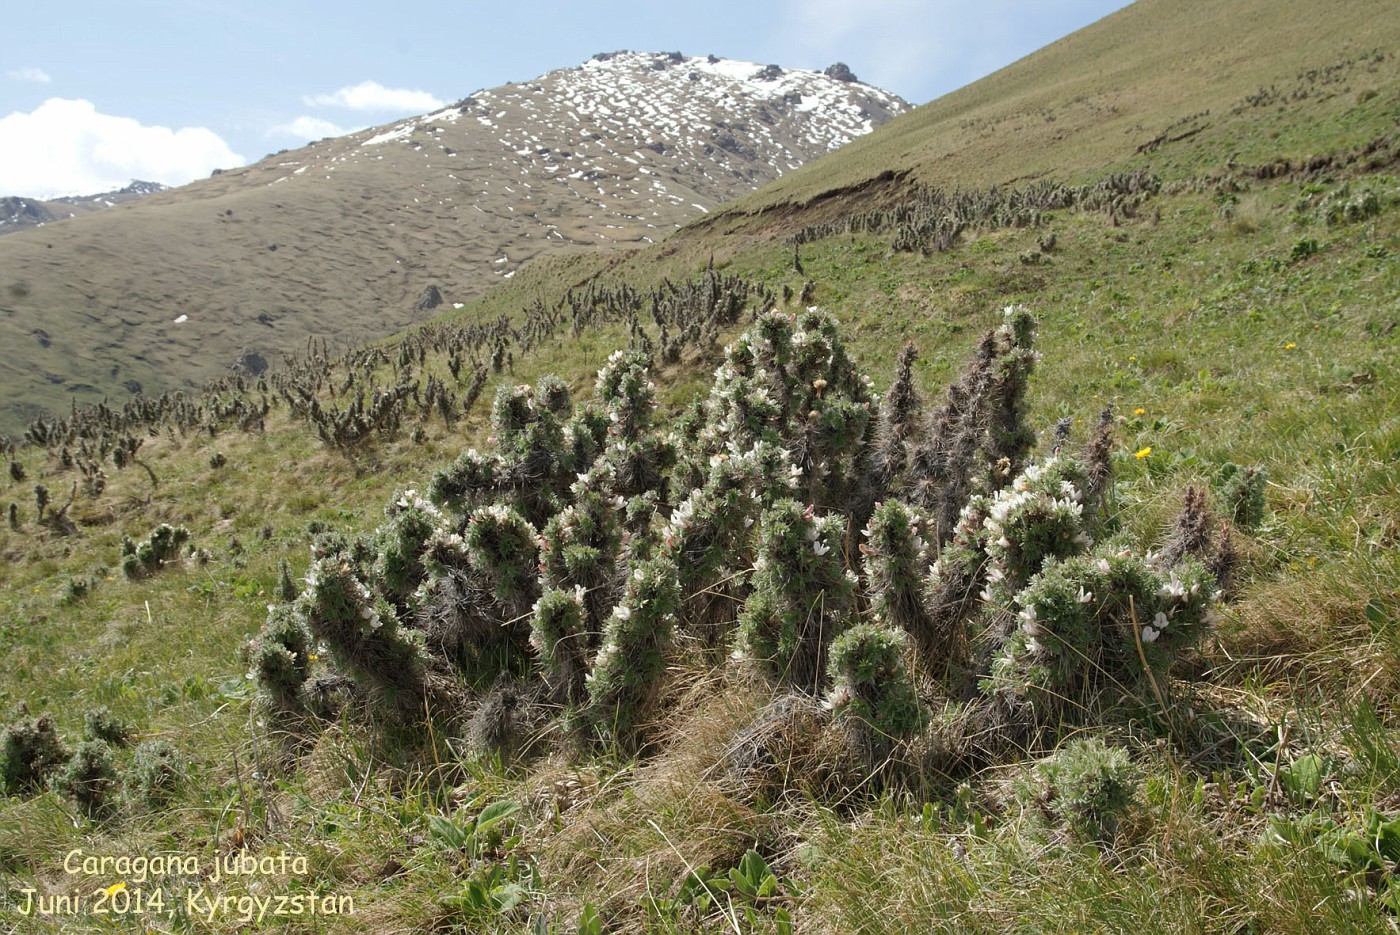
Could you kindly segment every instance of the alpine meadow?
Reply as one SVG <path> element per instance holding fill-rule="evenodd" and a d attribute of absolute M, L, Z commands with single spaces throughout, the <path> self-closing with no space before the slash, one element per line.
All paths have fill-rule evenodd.
<path fill-rule="evenodd" d="M 57 389 L 5 408 L 37 415 L 0 450 L 0 787 L 0 923 L 22 932 L 108 931 L 861 933 L 958 932 L 1312 933 L 1400 931 L 1400 18 L 1386 0 L 1141 0 L 959 91 L 917 108 L 865 88 L 879 119 L 793 172 L 749 151 L 741 131 L 701 152 L 745 170 L 701 191 L 709 213 L 654 233 L 640 208 L 594 239 L 586 215 L 560 220 L 577 250 L 541 246 L 468 287 L 445 316 L 391 317 L 398 334 L 355 347 L 316 337 L 325 307 L 266 370 L 232 372 L 197 387 L 176 367 L 165 391 L 56 408 Z M 193 226 L 219 216 L 180 188 L 1 238 L 0 250 L 85 256 L 86 224 L 160 240 L 153 199 Z M 399 137 L 314 144 L 326 166 L 354 150 L 421 160 L 437 129 L 409 121 Z M 306 247 L 304 281 L 358 282 L 346 262 L 371 248 L 328 242 Z M 591 63 L 648 71 L 727 66 L 651 53 Z M 353 310 L 365 322 L 427 281 L 391 279 Z M 0 314 L 64 292 L 38 280 L 0 294 Z M 293 211 L 277 216 L 279 242 L 319 238 L 325 210 L 298 234 Z M 414 214 L 413 229 L 444 265 L 455 244 Z M 258 275 L 272 268 L 267 234 L 253 233 Z M 210 202 L 236 178 L 191 185 Z M 267 189 L 274 163 L 239 171 Z"/>

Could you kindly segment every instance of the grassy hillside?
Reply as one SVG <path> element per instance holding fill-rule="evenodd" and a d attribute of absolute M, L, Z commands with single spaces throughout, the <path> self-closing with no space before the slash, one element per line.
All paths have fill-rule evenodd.
<path fill-rule="evenodd" d="M 1394 99 L 1380 92 L 1393 87 L 1393 57 L 1400 31 L 1385 2 L 1303 2 L 1141 0 L 999 71 L 896 120 L 881 133 L 852 143 L 838 157 L 822 159 L 703 220 L 700 228 L 733 223 L 732 218 L 811 203 L 832 190 L 858 188 L 888 172 L 900 176 L 903 185 L 877 185 L 871 197 L 891 197 L 909 183 L 954 187 L 988 187 L 1050 177 L 1062 180 L 1113 168 L 1119 172 L 1146 164 L 1167 179 L 1217 170 L 1232 162 L 1247 164 L 1302 157 L 1362 144 L 1394 114 Z"/>
<path fill-rule="evenodd" d="M 1294 932 L 1395 930 L 1400 802 L 1399 392 L 1400 184 L 1388 147 L 1400 109 L 1393 38 L 1383 17 L 1329 40 L 1364 5 L 1275 7 L 1270 19 L 1244 2 L 1209 5 L 1211 29 L 1186 28 L 1193 5 L 1140 3 L 882 131 L 773 190 L 726 215 L 624 259 L 537 263 L 434 330 L 342 358 L 316 351 L 264 383 L 233 383 L 143 412 L 92 414 L 15 453 L 0 490 L 16 521 L 0 530 L 2 701 L 13 724 L 46 712 L 71 750 L 103 704 L 150 746 L 112 749 L 118 779 L 99 810 L 73 780 L 0 799 L 5 921 L 33 931 L 100 929 L 93 894 L 72 914 L 19 918 L 26 899 L 114 887 L 163 895 L 164 907 L 130 923 L 161 931 L 251 928 L 321 931 L 741 932 L 1030 931 Z M 916 530 L 933 544 L 950 483 L 910 463 L 880 481 L 891 454 L 936 436 L 945 393 L 1013 303 L 1036 317 L 1035 360 L 1024 396 L 1007 381 L 999 432 L 974 431 L 974 482 L 989 491 L 1051 455 L 1059 419 L 1077 456 L 1112 406 L 1112 441 L 1090 456 L 1114 475 L 1088 552 L 1035 579 L 1140 561 L 1166 592 L 1072 582 L 1060 606 L 989 580 L 941 656 L 888 598 L 897 553 L 864 527 L 862 489 L 910 503 L 931 492 Z M 400 576 L 460 562 L 446 537 L 413 561 L 414 489 L 437 501 L 449 523 L 487 499 L 485 473 L 531 466 L 498 500 L 542 520 L 564 503 L 602 528 L 625 516 L 630 538 L 600 549 L 613 566 L 592 579 L 612 646 L 573 670 L 524 594 L 541 580 L 566 597 L 590 553 L 560 525 L 544 539 L 582 549 L 556 561 L 480 515 L 506 562 L 473 558 L 459 604 L 498 625 L 445 653 L 431 614 L 416 624 Z M 810 700 L 762 661 L 762 608 L 785 594 L 779 522 L 734 499 L 728 552 L 695 548 L 707 501 L 687 496 L 745 461 L 741 413 L 782 405 L 793 418 L 769 418 L 788 450 L 739 489 L 792 481 L 805 615 L 868 635 L 863 657 L 846 646 Z M 995 134 L 963 153 L 967 174 L 941 174 L 939 121 L 1047 100 L 1063 121 L 1108 62 L 1123 61 L 1159 118 L 1144 137 L 1275 84 L 1281 96 L 1144 153 L 1092 120 L 1059 141 L 1061 162 Z M 851 364 L 803 356 L 821 322 L 808 317 L 786 378 L 769 370 L 757 398 L 729 383 L 700 423 L 682 417 L 762 307 L 767 335 L 814 303 L 834 315 Z M 1135 618 L 1198 571 L 1162 557 L 1194 537 L 1179 518 L 1188 487 L 1203 491 L 1213 517 L 1194 547 L 1212 564 L 1225 527 L 1237 557 L 1211 626 Z M 372 543 L 323 544 L 318 583 L 342 560 L 381 598 L 346 642 L 310 597 L 281 612 L 284 585 L 306 592 L 313 536 L 375 532 Z M 611 405 L 622 448 L 573 462 L 560 455 L 544 375 L 566 382 L 576 405 Z M 876 197 L 819 194 L 887 169 L 950 188 L 1020 180 L 1026 199 L 940 202 L 902 181 Z M 141 541 L 161 522 L 187 527 L 197 554 L 123 574 L 123 535 Z M 1039 682 L 1026 608 L 1040 608 L 1041 638 L 1098 654 L 1063 682 Z M 195 867 L 65 873 L 64 857 L 77 847 L 88 855 L 194 858 Z M 1071 636 L 1051 609 L 1102 604 L 1138 602 L 1095 619 L 1121 642 Z M 1239 78 L 1195 81 L 1198 50 L 1235 36 Z M 906 339 L 921 416 L 901 424 L 887 413 Z M 314 895 L 342 913 L 257 918 L 256 898 Z M 610 351 L 649 345 L 657 409 L 648 417 L 644 392 Z M 915 565 L 920 607 L 942 608 L 930 562 L 953 568 L 955 541 Z M 1234 506 L 1229 465 L 1261 469 L 1262 502 Z M 652 501 L 625 486 L 664 462 L 667 438 L 680 456 Z M 239 853 L 273 862 L 216 883 L 214 861 Z M 648 588 L 670 555 L 681 611 L 652 619 L 674 597 Z M 1032 365 L 1023 345 L 1002 337 L 1000 380 Z M 291 618 L 316 632 L 301 653 L 277 654 Z M 871 411 L 880 430 L 864 448 L 840 433 Z M 270 675 L 299 665 L 315 678 L 285 696 Z M 1107 191 L 1096 180 L 1138 169 L 1157 181 Z M 1003 545 L 982 542 L 987 567 L 1016 574 Z M 928 214 L 959 218 L 949 243 L 931 239 Z M 856 371 L 869 375 L 882 403 L 863 409 Z M 375 639 L 422 630 L 411 652 Z M 1043 174 L 1076 189 L 1026 189 Z M 1016 448 L 1019 427 L 1037 431 L 1031 451 Z"/>
<path fill-rule="evenodd" d="M 8 350 L 0 364 L 0 432 L 16 437 L 33 418 L 103 401 L 193 388 L 231 372 L 256 373 L 315 338 L 354 346 L 423 321 L 479 296 L 535 259 L 558 254 L 609 253 L 662 239 L 681 223 L 793 169 L 908 108 L 904 102 L 876 88 L 797 70 L 759 81 L 754 63 L 629 53 L 602 57 L 525 82 L 482 91 L 434 113 L 273 154 L 259 162 L 103 212 L 16 233 L 0 240 L 0 336 Z"/>

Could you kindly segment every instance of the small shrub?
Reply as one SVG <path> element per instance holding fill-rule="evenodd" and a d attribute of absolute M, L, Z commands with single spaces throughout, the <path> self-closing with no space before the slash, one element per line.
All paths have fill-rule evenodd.
<path fill-rule="evenodd" d="M 1224 465 L 1216 476 L 1216 493 L 1221 506 L 1237 525 L 1245 529 L 1251 529 L 1262 523 L 1266 510 L 1265 493 L 1267 485 L 1267 474 L 1262 467 L 1241 467 L 1231 462 Z"/>
<path fill-rule="evenodd" d="M 1080 843 L 1111 844 L 1116 835 L 1120 818 L 1132 802 L 1138 783 L 1138 770 L 1129 762 L 1125 749 L 1109 746 L 1099 738 L 1072 740 L 1060 747 L 1053 756 L 1037 764 L 1029 778 L 1020 784 L 1016 792 L 1023 803 L 1035 806 L 1044 820 L 1052 826 L 1061 828 Z"/>
<path fill-rule="evenodd" d="M 146 539 L 138 543 L 126 536 L 122 539 L 120 564 L 123 572 L 130 579 L 144 578 L 160 570 L 163 566 L 176 560 L 180 550 L 190 539 L 190 532 L 183 526 L 174 527 L 163 523 L 156 527 Z"/>
<path fill-rule="evenodd" d="M 587 682 L 590 705 L 588 716 L 599 738 L 633 752 L 640 746 L 640 731 L 652 715 L 666 669 L 665 654 L 670 645 L 675 612 L 679 602 L 676 569 L 668 560 L 656 560 L 640 564 L 628 578 L 622 599 L 606 622 L 603 640 Z"/>
<path fill-rule="evenodd" d="M 871 730 L 866 740 L 867 764 L 872 766 L 884 760 L 892 742 L 914 735 L 923 725 L 926 715 L 903 663 L 908 640 L 904 632 L 876 624 L 858 623 L 832 641 L 828 661 L 828 675 L 832 685 L 827 702 L 837 719 L 857 719 Z"/>
<path fill-rule="evenodd" d="M 115 790 L 118 778 L 110 745 L 103 740 L 84 740 L 78 746 L 69 760 L 50 780 L 54 790 L 71 798 L 88 817 L 94 819 L 105 817 L 111 812 L 110 794 Z"/>
<path fill-rule="evenodd" d="M 68 753 L 57 733 L 53 720 L 48 714 L 39 717 L 14 723 L 6 727 L 0 735 L 0 779 L 7 794 L 29 793 L 41 790 L 49 777 L 68 757 Z"/>
<path fill-rule="evenodd" d="M 847 626 L 854 597 L 854 577 L 844 569 L 842 559 L 845 519 L 839 515 L 816 518 L 814 510 L 793 500 L 781 500 L 762 515 L 751 593 L 740 614 L 738 650 L 778 683 L 819 695 L 830 642 Z"/>
<path fill-rule="evenodd" d="M 307 575 L 305 591 L 292 606 L 314 636 L 325 643 L 353 679 L 390 708 L 405 714 L 420 710 L 427 693 L 421 647 L 400 630 L 396 613 L 384 599 L 377 598 L 357 575 L 351 558 L 340 552 L 314 561 Z"/>
<path fill-rule="evenodd" d="M 128 746 L 135 732 L 131 725 L 115 716 L 106 705 L 86 711 L 84 718 L 84 739 L 100 740 L 119 748 Z"/>
<path fill-rule="evenodd" d="M 291 716 L 301 713 L 304 707 L 303 689 L 310 672 L 311 639 L 303 621 L 290 604 L 270 605 L 262 631 L 249 647 L 250 678 L 255 679 L 267 706 L 274 714 Z"/>
<path fill-rule="evenodd" d="M 129 797 L 149 807 L 155 807 L 167 801 L 184 777 L 185 771 L 184 765 L 175 748 L 168 741 L 153 740 L 143 742 L 135 748 L 130 765 L 125 776 L 125 785 Z"/>

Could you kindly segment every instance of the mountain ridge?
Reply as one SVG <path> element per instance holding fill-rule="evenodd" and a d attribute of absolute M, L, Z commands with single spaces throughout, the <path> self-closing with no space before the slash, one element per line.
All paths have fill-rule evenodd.
<path fill-rule="evenodd" d="M 616 250 L 656 241 L 685 221 L 865 133 L 909 106 L 895 96 L 839 76 L 677 53 L 612 53 L 526 81 L 480 91 L 444 109 L 269 156 L 257 163 L 72 220 L 0 238 L 0 336 L 11 350 L 0 368 L 8 399 L 0 408 L 0 429 L 15 432 L 35 416 L 126 394 L 195 387 L 253 355 L 272 360 L 317 336 L 352 342 L 385 335 L 428 317 L 432 291 L 454 305 L 467 302 L 535 257 L 563 252 Z"/>

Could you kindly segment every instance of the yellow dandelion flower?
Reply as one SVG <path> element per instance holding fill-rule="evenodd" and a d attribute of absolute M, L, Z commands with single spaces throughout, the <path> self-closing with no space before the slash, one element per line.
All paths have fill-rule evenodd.
<path fill-rule="evenodd" d="M 1139 450 L 1135 454 L 1135 459 L 1142 460 L 1150 456 L 1152 452 L 1152 448 L 1150 445 Z"/>
<path fill-rule="evenodd" d="M 109 887 L 105 890 L 107 896 L 110 897 L 119 892 L 123 891 L 127 888 L 127 884 L 124 880 Z"/>
<path fill-rule="evenodd" d="M 1130 355 L 1128 358 L 1129 361 L 1136 361 L 1137 359 L 1136 355 Z"/>
<path fill-rule="evenodd" d="M 1285 350 L 1291 350 L 1296 349 L 1297 345 L 1293 342 L 1288 342 L 1284 347 Z"/>
<path fill-rule="evenodd" d="M 319 660 L 319 655 L 315 653 L 310 653 L 308 656 L 308 660 L 311 662 L 315 662 Z"/>
<path fill-rule="evenodd" d="M 1138 416 L 1144 415 L 1146 411 L 1145 408 L 1140 407 L 1133 410 L 1133 415 Z"/>

